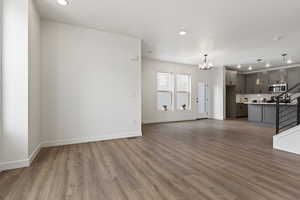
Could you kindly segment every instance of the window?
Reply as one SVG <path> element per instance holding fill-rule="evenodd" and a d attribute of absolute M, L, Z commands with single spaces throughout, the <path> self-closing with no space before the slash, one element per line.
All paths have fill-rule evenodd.
<path fill-rule="evenodd" d="M 187 110 L 191 109 L 191 79 L 190 75 L 186 74 L 177 74 L 176 77 L 176 100 L 177 110 Z"/>
<path fill-rule="evenodd" d="M 174 86 L 173 81 L 173 74 L 171 73 L 164 73 L 160 72 L 158 73 L 157 74 L 157 109 L 163 111 L 173 110 L 173 90 Z"/>

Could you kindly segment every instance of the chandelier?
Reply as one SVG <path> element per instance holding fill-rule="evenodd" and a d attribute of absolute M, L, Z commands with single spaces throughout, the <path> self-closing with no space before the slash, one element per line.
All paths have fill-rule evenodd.
<path fill-rule="evenodd" d="M 205 54 L 204 56 L 204 60 L 202 64 L 198 64 L 200 65 L 198 66 L 200 70 L 209 70 L 213 67 L 212 63 L 208 63 L 207 60 L 207 56 L 209 55 Z"/>

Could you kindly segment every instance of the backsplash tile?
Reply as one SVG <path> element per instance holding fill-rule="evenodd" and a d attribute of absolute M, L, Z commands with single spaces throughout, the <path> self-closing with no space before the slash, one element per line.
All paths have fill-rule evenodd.
<path fill-rule="evenodd" d="M 241 103 L 245 102 L 245 98 L 249 99 L 248 100 L 248 102 L 252 102 L 254 100 L 258 100 L 256 101 L 261 102 L 265 97 L 267 100 L 271 99 L 272 96 L 276 96 L 273 94 L 237 94 L 236 97 L 236 103 Z"/>
<path fill-rule="evenodd" d="M 242 103 L 246 102 L 245 100 L 246 97 L 248 100 L 247 102 L 253 102 L 253 100 L 255 100 L 259 102 L 262 102 L 263 99 L 266 98 L 266 100 L 270 100 L 272 96 L 276 96 L 280 94 L 236 94 L 236 103 Z M 296 98 L 300 96 L 300 93 L 294 93 L 292 99 Z"/>

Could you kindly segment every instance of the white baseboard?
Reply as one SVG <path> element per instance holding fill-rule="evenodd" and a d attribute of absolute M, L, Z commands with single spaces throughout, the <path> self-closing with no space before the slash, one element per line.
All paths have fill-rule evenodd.
<path fill-rule="evenodd" d="M 28 159 L 29 159 L 29 160 L 30 166 L 31 164 L 34 160 L 40 151 L 42 147 L 42 144 L 40 143 L 31 154 Z"/>
<path fill-rule="evenodd" d="M 41 142 L 31 154 L 28 158 L 29 159 L 13 161 L 5 162 L 0 163 L 0 172 L 6 170 L 16 169 L 18 168 L 29 167 L 36 157 L 41 149 L 41 148 L 46 147 L 58 146 L 65 145 L 75 144 L 93 142 L 108 140 L 118 139 L 142 136 L 142 132 L 126 132 L 128 133 L 116 134 L 104 135 L 100 137 L 82 138 L 71 139 L 65 140 L 61 140 L 51 141 Z"/>
<path fill-rule="evenodd" d="M 184 119 L 180 120 L 145 120 L 141 123 L 144 124 L 148 124 L 163 123 L 181 122 L 188 121 L 195 121 L 198 119 Z M 224 119 L 223 117 L 215 116 L 207 116 L 208 119 L 225 120 Z"/>
<path fill-rule="evenodd" d="M 216 114 L 212 114 L 211 117 L 213 119 L 220 120 L 224 120 L 224 117 L 222 115 Z"/>
<path fill-rule="evenodd" d="M 26 160 L 20 160 L 14 161 L 4 162 L 0 163 L 0 171 L 8 170 L 12 169 L 16 169 L 30 166 L 30 164 L 29 159 L 24 159 Z"/>
<path fill-rule="evenodd" d="M 0 172 L 6 170 L 16 169 L 25 167 L 29 167 L 34 160 L 38 154 L 41 148 L 41 144 L 39 144 L 27 159 L 21 160 L 12 161 L 4 162 L 0 163 Z"/>
<path fill-rule="evenodd" d="M 150 120 L 148 119 L 144 119 L 142 122 L 142 124 L 150 124 L 161 123 L 178 122 L 188 121 L 192 121 L 196 120 L 197 117 L 196 116 L 193 118 L 180 119 L 164 120 L 150 119 Z M 205 117 L 209 119 L 224 120 L 224 117 L 222 115 L 216 114 L 210 114 L 206 116 L 202 116 L 204 119 Z"/>
<path fill-rule="evenodd" d="M 145 120 L 141 123 L 144 124 L 149 124 L 162 123 L 166 123 L 179 122 L 190 121 L 194 121 L 197 119 L 182 119 L 180 120 Z"/>
<path fill-rule="evenodd" d="M 115 134 L 109 134 L 98 137 L 80 138 L 70 139 L 62 140 L 48 141 L 42 142 L 42 147 L 49 147 L 66 145 L 75 144 L 85 143 L 101 141 L 117 139 L 125 138 L 142 136 L 142 132 L 127 132 L 129 133 Z"/>

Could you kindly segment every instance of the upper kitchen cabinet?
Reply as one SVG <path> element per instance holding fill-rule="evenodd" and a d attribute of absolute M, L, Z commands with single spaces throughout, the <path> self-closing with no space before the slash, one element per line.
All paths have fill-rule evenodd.
<path fill-rule="evenodd" d="M 241 94 L 247 93 L 246 92 L 246 75 L 242 74 L 239 74 L 238 72 L 237 76 L 236 89 L 236 93 Z"/>
<path fill-rule="evenodd" d="M 253 93 L 258 94 L 265 93 L 266 91 L 265 92 L 266 88 L 266 85 L 268 85 L 268 81 L 265 80 L 268 79 L 267 75 L 263 73 L 256 73 L 254 74 L 253 75 Z"/>
<path fill-rule="evenodd" d="M 287 69 L 281 69 L 280 71 L 279 69 L 280 77 L 280 83 L 287 83 L 288 81 L 288 73 Z"/>
<path fill-rule="evenodd" d="M 300 82 L 300 67 L 295 67 L 297 68 L 291 68 L 287 70 L 288 78 L 288 82 L 287 80 L 288 86 L 289 88 L 293 87 L 295 85 Z"/>
<path fill-rule="evenodd" d="M 269 83 L 272 84 L 280 83 L 280 75 L 279 71 L 275 70 L 277 71 L 270 71 L 269 74 Z"/>
<path fill-rule="evenodd" d="M 288 74 L 286 69 L 282 69 L 280 70 L 270 71 L 269 74 L 269 82 L 270 84 L 283 83 L 287 82 L 288 78 Z"/>
<path fill-rule="evenodd" d="M 237 83 L 237 71 L 230 70 L 226 70 L 226 85 L 236 85 Z"/>
<path fill-rule="evenodd" d="M 294 67 L 296 68 L 283 69 L 256 73 L 246 74 L 241 74 L 245 76 L 245 92 L 243 93 L 252 94 L 261 94 L 261 93 L 265 94 L 270 93 L 269 90 L 269 86 L 273 84 L 282 83 L 288 83 L 288 87 L 290 88 L 294 86 L 295 84 L 300 83 L 300 67 Z M 236 87 L 237 93 L 242 93 L 240 87 L 243 88 L 243 82 L 239 82 L 239 75 L 238 73 L 237 79 L 237 83 Z"/>
<path fill-rule="evenodd" d="M 254 73 L 252 74 L 247 74 L 246 77 L 246 93 L 251 94 L 255 94 L 268 93 L 268 74 L 262 73 Z"/>
<path fill-rule="evenodd" d="M 267 72 L 261 72 L 263 73 L 259 73 L 258 77 L 259 81 L 256 81 L 259 83 L 258 87 L 259 93 L 265 93 L 263 94 L 269 93 L 269 73 Z"/>
<path fill-rule="evenodd" d="M 247 74 L 246 77 L 246 93 L 249 94 L 255 94 L 256 92 L 255 93 L 256 89 L 256 82 L 257 74 Z"/>
<path fill-rule="evenodd" d="M 250 94 L 254 94 L 269 93 L 268 89 L 269 87 L 269 74 L 264 72 L 260 73 L 258 73 L 248 74 L 246 76 L 246 93 Z"/>

